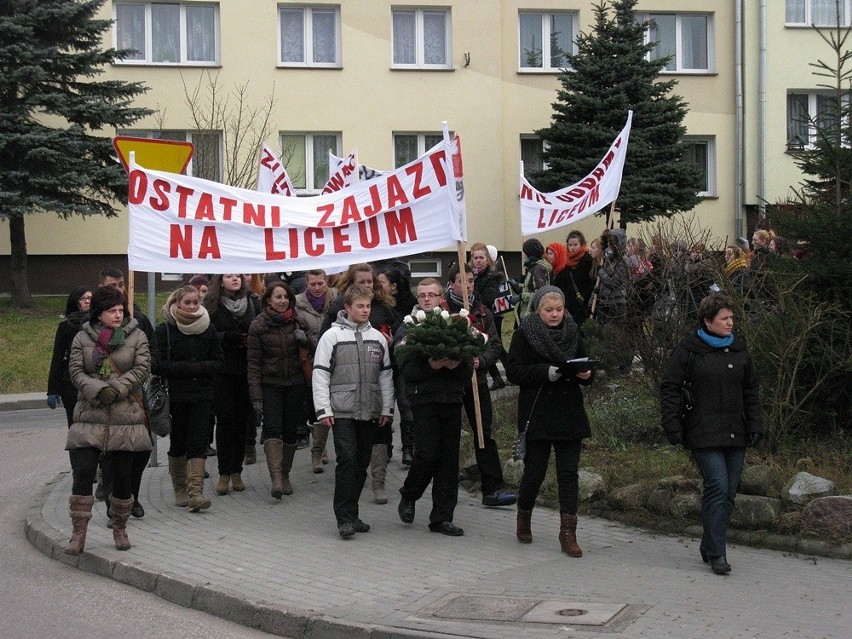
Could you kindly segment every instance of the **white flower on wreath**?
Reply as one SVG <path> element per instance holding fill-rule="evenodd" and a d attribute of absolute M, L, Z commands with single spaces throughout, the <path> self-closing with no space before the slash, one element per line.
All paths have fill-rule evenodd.
<path fill-rule="evenodd" d="M 413 325 L 415 322 L 412 316 L 410 315 L 406 315 L 403 320 L 404 323 L 408 325 Z"/>
<path fill-rule="evenodd" d="M 451 318 L 450 313 L 446 310 L 442 310 L 440 314 L 441 318 L 448 324 L 452 321 Z"/>
<path fill-rule="evenodd" d="M 426 313 L 421 309 L 415 313 L 415 317 L 417 321 L 421 321 L 425 320 L 426 316 Z"/>
<path fill-rule="evenodd" d="M 458 315 L 462 318 L 467 319 L 470 314 L 470 312 L 466 309 L 462 308 L 458 313 Z"/>

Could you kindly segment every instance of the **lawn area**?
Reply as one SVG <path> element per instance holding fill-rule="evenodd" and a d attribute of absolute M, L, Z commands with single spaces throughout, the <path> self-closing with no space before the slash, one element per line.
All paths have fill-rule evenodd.
<path fill-rule="evenodd" d="M 47 380 L 56 329 L 61 320 L 67 296 L 36 296 L 34 308 L 22 310 L 10 308 L 10 297 L 0 295 L 0 393 L 4 394 L 38 392 L 47 392 Z M 137 302 L 144 311 L 148 302 L 145 294 L 136 296 Z M 165 302 L 166 294 L 159 294 L 156 301 L 160 306 Z"/>

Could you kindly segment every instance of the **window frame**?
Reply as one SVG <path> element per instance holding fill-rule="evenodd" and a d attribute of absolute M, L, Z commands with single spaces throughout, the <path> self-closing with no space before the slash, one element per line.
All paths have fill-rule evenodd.
<path fill-rule="evenodd" d="M 543 157 L 548 145 L 546 141 L 540 136 L 533 134 L 525 134 L 521 133 L 519 137 L 519 156 L 522 161 L 524 161 L 524 142 L 538 142 L 540 147 L 539 152 L 541 158 L 540 169 L 532 169 L 545 171 L 549 168 Z M 529 168 L 525 162 L 524 167 L 524 172 L 525 176 L 529 174 Z"/>
<path fill-rule="evenodd" d="M 570 65 L 563 67 L 550 67 L 551 53 L 551 31 L 550 18 L 555 15 L 570 15 L 572 19 L 571 50 L 567 53 L 576 54 L 576 38 L 578 33 L 579 19 L 579 11 L 575 10 L 534 10 L 518 9 L 518 73 L 543 74 L 559 73 L 564 69 L 572 69 Z M 522 61 L 521 38 L 521 15 L 537 15 L 540 19 L 540 34 L 542 38 L 542 67 L 523 66 Z M 544 65 L 547 59 L 548 64 Z"/>
<path fill-rule="evenodd" d="M 439 131 L 392 131 L 392 144 L 393 164 L 394 170 L 424 155 L 435 144 L 429 145 L 426 144 L 426 138 L 433 136 L 442 140 L 443 138 L 443 133 Z M 398 163 L 396 143 L 397 137 L 402 136 L 416 136 L 417 140 L 417 150 L 414 158 L 402 163 Z M 450 138 L 453 138 L 453 132 L 450 132 Z"/>
<path fill-rule="evenodd" d="M 117 58 L 112 62 L 117 65 L 180 67 L 204 67 L 219 66 L 221 62 L 221 27 L 220 6 L 218 2 L 154 2 L 150 0 L 139 1 L 117 0 L 113 2 L 112 12 L 113 26 L 112 31 L 113 47 L 117 49 L 125 48 L 119 45 L 119 25 L 117 14 L 119 6 L 143 6 L 145 10 L 145 51 L 142 51 L 142 59 Z M 175 62 L 153 60 L 153 24 L 152 9 L 154 5 L 170 5 L 179 6 L 180 60 Z M 208 7 L 213 8 L 214 26 L 214 42 L 215 54 L 213 59 L 200 61 L 187 59 L 188 39 L 186 12 L 187 8 L 199 8 Z"/>
<path fill-rule="evenodd" d="M 156 140 L 172 140 L 189 142 L 193 143 L 195 149 L 186 169 L 186 175 L 221 182 L 224 174 L 224 145 L 223 132 L 218 130 L 212 131 L 204 131 L 184 129 L 123 129 L 117 131 L 116 135 L 121 135 Z M 215 135 L 217 143 L 215 176 L 196 176 L 194 172 L 194 166 L 197 148 L 193 140 L 193 135 Z M 163 136 L 168 133 L 168 137 Z"/>
<path fill-rule="evenodd" d="M 804 12 L 804 22 L 794 22 L 789 20 L 789 16 L 790 12 L 787 3 L 790 0 L 785 0 L 785 27 L 803 28 L 822 27 L 832 27 L 837 26 L 833 23 L 829 24 L 815 23 L 812 18 L 813 13 L 812 8 L 812 0 L 799 0 L 802 4 L 802 8 Z M 845 20 L 841 23 L 841 27 L 847 27 L 852 26 L 852 0 L 840 0 L 842 8 L 845 14 Z"/>
<path fill-rule="evenodd" d="M 715 38 L 715 12 L 666 11 L 659 10 L 639 12 L 636 15 L 638 19 L 653 23 L 653 16 L 675 16 L 675 53 L 674 58 L 675 68 L 670 70 L 662 68 L 659 74 L 702 75 L 712 75 L 716 73 Z M 707 54 L 707 68 L 684 68 L 682 64 L 683 58 L 683 36 L 682 19 L 688 17 L 695 17 L 698 16 L 707 18 L 707 26 L 705 36 L 705 42 Z M 644 42 L 647 44 L 652 42 L 649 29 L 645 31 Z M 650 51 L 646 59 L 654 60 Z"/>
<path fill-rule="evenodd" d="M 279 143 L 282 150 L 282 164 L 293 182 L 297 195 L 316 195 L 322 192 L 323 186 L 316 187 L 310 186 L 316 183 L 317 175 L 317 168 L 314 162 L 315 154 L 315 137 L 324 136 L 334 136 L 336 148 L 332 152 L 339 157 L 342 144 L 342 133 L 338 131 L 279 131 Z M 305 158 L 304 157 L 305 187 L 298 187 L 286 156 L 285 136 L 302 136 L 304 140 Z M 328 181 L 328 166 L 322 179 L 323 185 Z M 328 157 L 326 148 L 326 161 Z"/>
<path fill-rule="evenodd" d="M 391 47 L 391 69 L 398 70 L 431 70 L 444 71 L 453 69 L 452 16 L 451 7 L 431 6 L 391 6 L 391 37 L 390 41 Z M 426 64 L 425 59 L 425 37 L 424 14 L 428 12 L 435 13 L 442 12 L 445 16 L 445 62 L 441 64 Z M 395 54 L 394 47 L 395 34 L 394 19 L 397 13 L 411 13 L 415 13 L 415 63 L 397 63 L 394 58 Z"/>
<path fill-rule="evenodd" d="M 340 5 L 308 4 L 279 4 L 277 8 L 277 68 L 328 68 L 337 69 L 342 68 L 342 41 L 341 12 Z M 334 13 L 334 38 L 335 58 L 334 62 L 324 62 L 308 61 L 309 55 L 313 56 L 313 10 L 327 11 L 332 9 Z M 293 10 L 302 9 L 303 45 L 304 62 L 282 60 L 283 35 L 281 26 L 281 15 L 284 10 Z"/>
<path fill-rule="evenodd" d="M 442 277 L 442 260 L 439 258 L 431 258 L 421 257 L 419 258 L 410 258 L 406 261 L 412 278 Z M 412 265 L 421 264 L 425 265 L 430 263 L 434 263 L 435 268 L 430 270 L 418 270 Z"/>
<path fill-rule="evenodd" d="M 828 90 L 789 89 L 786 93 L 785 107 L 786 147 L 788 151 L 801 150 L 812 150 L 816 148 L 816 142 L 818 134 L 819 101 L 821 97 L 833 99 L 835 94 Z M 790 100 L 793 95 L 807 97 L 807 139 L 803 140 L 790 129 L 794 123 L 791 116 Z M 841 98 L 845 100 L 847 112 L 852 102 L 852 96 L 847 91 Z M 841 128 L 849 125 L 841 112 L 841 120 L 838 124 Z"/>
<path fill-rule="evenodd" d="M 686 135 L 683 139 L 683 143 L 690 146 L 703 145 L 705 146 L 706 177 L 705 182 L 706 189 L 697 192 L 697 196 L 703 198 L 714 198 L 718 196 L 716 160 L 717 155 L 716 150 L 716 137 L 711 135 Z"/>

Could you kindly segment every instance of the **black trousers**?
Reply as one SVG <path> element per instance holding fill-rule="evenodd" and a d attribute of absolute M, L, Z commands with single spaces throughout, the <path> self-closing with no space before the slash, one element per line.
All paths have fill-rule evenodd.
<path fill-rule="evenodd" d="M 452 521 L 458 497 L 459 450 L 461 426 L 461 405 L 454 403 L 438 403 L 427 405 L 412 405 L 414 421 L 414 447 L 413 460 L 404 483 L 400 491 L 403 498 L 415 501 L 422 496 L 431 481 L 433 506 L 429 519 L 430 523 L 438 523 L 444 521 Z"/>
<path fill-rule="evenodd" d="M 532 510 L 547 471 L 551 449 L 555 450 L 556 475 L 561 514 L 576 514 L 578 507 L 578 471 L 582 440 L 527 440 L 527 452 L 524 461 L 524 470 L 519 489 L 518 506 L 519 510 Z"/>
<path fill-rule="evenodd" d="M 110 470 L 112 494 L 121 499 L 127 499 L 132 496 L 131 487 L 131 476 L 133 457 L 134 453 L 127 451 L 114 451 L 102 457 L 101 450 L 93 447 L 68 450 L 72 471 L 73 482 L 72 489 L 72 495 L 92 496 L 93 492 L 92 486 L 94 482 L 98 463 L 108 458 Z"/>
<path fill-rule="evenodd" d="M 389 425 L 379 428 L 376 422 L 337 418 L 331 429 L 336 453 L 335 484 L 333 507 L 338 526 L 348 522 L 353 522 L 359 518 L 359 500 L 367 475 L 367 469 L 370 463 L 373 443 L 376 436 L 376 431 L 389 429 Z"/>
<path fill-rule="evenodd" d="M 499 457 L 497 445 L 492 436 L 493 409 L 489 390 L 486 383 L 481 383 L 476 386 L 479 396 L 483 430 L 484 447 L 480 448 L 476 427 L 474 399 L 472 386 L 466 389 L 463 399 L 464 410 L 474 437 L 474 451 L 481 477 L 481 488 L 483 495 L 489 494 L 503 488 L 504 483 L 502 469 Z"/>
<path fill-rule="evenodd" d="M 263 401 L 263 440 L 272 439 L 281 439 L 285 444 L 296 445 L 300 426 L 304 426 L 306 422 L 306 404 L 308 392 L 308 387 L 305 382 L 284 386 L 262 385 Z"/>
<path fill-rule="evenodd" d="M 141 485 L 142 477 L 150 458 L 151 450 L 147 451 L 109 451 L 100 458 L 102 473 L 102 484 L 104 488 L 105 499 L 108 503 L 108 497 L 114 493 L 122 500 L 126 497 L 119 497 L 121 493 L 116 490 L 116 482 L 122 480 L 117 477 L 117 472 L 124 472 L 120 464 L 125 463 L 123 459 L 126 454 L 130 470 L 130 493 L 137 502 Z M 123 458 L 120 462 L 116 460 L 117 453 Z"/>
<path fill-rule="evenodd" d="M 217 463 L 220 476 L 242 473 L 249 425 L 254 428 L 254 412 L 250 401 L 247 376 L 218 376 L 214 382 L 214 406 L 217 418 L 216 433 Z"/>
<path fill-rule="evenodd" d="M 200 458 L 205 458 L 207 449 L 210 419 L 212 412 L 212 400 L 203 400 L 187 402 L 171 400 L 170 404 L 171 420 L 170 448 L 167 454 L 172 457 L 180 457 L 185 455 L 187 459 Z"/>

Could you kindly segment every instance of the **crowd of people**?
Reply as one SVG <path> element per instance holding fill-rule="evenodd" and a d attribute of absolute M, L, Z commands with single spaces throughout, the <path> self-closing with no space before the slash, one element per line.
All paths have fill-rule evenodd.
<path fill-rule="evenodd" d="M 171 429 L 167 454 L 175 505 L 198 513 L 214 505 L 204 491 L 207 457 L 217 457 L 216 495 L 244 491 L 243 466 L 257 462 L 258 428 L 274 500 L 295 493 L 291 472 L 298 449 L 309 447 L 312 471 L 322 474 L 329 461 L 327 442 L 331 434 L 335 455 L 333 512 L 341 539 L 371 529 L 359 516 L 359 500 L 369 475 L 376 504 L 389 503 L 385 480 L 393 448 L 392 424 L 398 411 L 402 465 L 409 470 L 399 493 L 398 516 L 405 524 L 414 522 L 416 502 L 432 485 L 428 530 L 455 537 L 465 533 L 453 520 L 457 501 L 462 413 L 471 425 L 484 507 L 517 506 L 517 540 L 532 543 L 532 513 L 553 450 L 558 484 L 561 550 L 572 558 L 583 555 L 577 541 L 578 473 L 583 439 L 591 435 L 582 389 L 596 378 L 583 338 L 583 324 L 590 319 L 603 326 L 627 321 L 627 304 L 638 298 L 649 313 L 668 291 L 691 301 L 700 329 L 676 348 L 663 390 L 663 425 L 669 440 L 691 448 L 705 481 L 705 533 L 700 553 L 718 573 L 725 573 L 724 533 L 742 467 L 742 451 L 762 434 L 756 384 L 745 345 L 732 338 L 732 302 L 713 293 L 704 247 L 628 239 L 622 229 L 608 229 L 589 243 L 581 231 L 571 231 L 565 243 L 525 240 L 523 277 L 511 278 L 498 265 L 495 247 L 473 243 L 468 264 L 453 264 L 446 280 L 423 278 L 413 291 L 405 263 L 357 264 L 330 278 L 322 269 L 296 273 L 196 275 L 169 294 L 156 329 L 136 305 L 129 309 L 121 271 L 105 268 L 96 287 L 79 286 L 71 292 L 56 337 L 48 384 L 48 406 L 66 409 L 73 486 L 69 503 L 73 532 L 66 553 L 82 553 L 93 504 L 102 491 L 117 549 L 128 549 L 127 518 L 145 516 L 138 492 L 152 446 L 144 388 L 151 374 L 165 379 L 170 399 Z M 437 309 L 463 317 L 486 339 L 482 354 L 461 360 L 418 355 L 398 360 L 394 351 L 405 342 L 411 317 Z M 518 430 L 525 440 L 524 470 L 517 495 L 506 487 L 493 431 L 492 392 L 509 384 L 518 385 Z M 752 287 L 768 251 L 782 251 L 783 240 L 755 232 L 753 252 L 735 242 L 725 250 L 726 284 L 741 292 Z M 701 385 L 723 364 L 737 373 L 729 382 L 742 392 L 740 418 Z M 695 378 L 696 408 L 685 419 L 680 412 L 679 392 L 685 375 Z M 503 316 L 514 308 L 517 323 L 507 351 L 502 340 Z M 675 261 L 684 280 L 674 283 L 664 265 Z M 722 461 L 705 449 L 722 449 Z"/>

